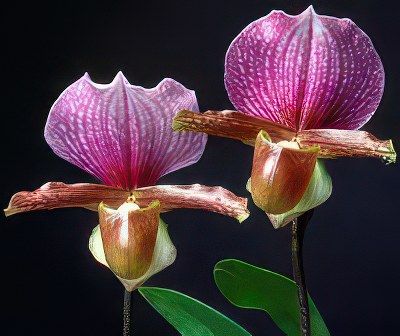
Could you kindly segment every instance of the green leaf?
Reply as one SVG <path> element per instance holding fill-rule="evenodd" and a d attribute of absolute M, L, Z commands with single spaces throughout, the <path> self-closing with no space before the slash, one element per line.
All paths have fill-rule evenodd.
<path fill-rule="evenodd" d="M 226 298 L 233 304 L 242 308 L 250 308 L 263 310 L 267 312 L 282 331 L 291 336 L 296 336 L 301 335 L 300 328 L 300 310 L 297 297 L 297 287 L 294 281 L 281 275 L 246 263 L 239 260 L 227 259 L 217 263 L 214 269 L 214 275 L 215 281 L 219 289 Z M 311 333 L 315 336 L 326 336 L 330 335 L 328 330 L 322 318 L 310 297 L 309 298 L 311 324 Z"/>
<path fill-rule="evenodd" d="M 141 287 L 138 290 L 143 297 L 171 324 L 184 336 L 252 336 L 246 330 L 228 318 L 212 308 L 204 304 L 199 301 L 181 293 L 169 289 L 149 287 Z"/>

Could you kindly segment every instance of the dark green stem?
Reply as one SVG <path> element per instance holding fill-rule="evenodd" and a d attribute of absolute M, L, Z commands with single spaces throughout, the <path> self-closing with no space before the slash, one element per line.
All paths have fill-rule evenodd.
<path fill-rule="evenodd" d="M 125 289 L 124 296 L 123 316 L 123 336 L 128 336 L 130 335 L 131 317 L 131 292 L 130 292 Z"/>
<path fill-rule="evenodd" d="M 304 236 L 307 225 L 311 218 L 314 210 L 310 210 L 292 221 L 293 224 L 292 229 L 292 262 L 294 278 L 298 288 L 298 297 L 300 308 L 301 336 L 310 336 L 311 334 L 310 318 L 307 291 L 303 266 L 302 249 Z"/>

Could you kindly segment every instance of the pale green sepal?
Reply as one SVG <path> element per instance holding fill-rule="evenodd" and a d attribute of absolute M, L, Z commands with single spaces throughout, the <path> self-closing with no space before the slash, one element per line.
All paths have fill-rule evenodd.
<path fill-rule="evenodd" d="M 322 159 L 318 159 L 312 176 L 305 193 L 299 203 L 291 210 L 285 213 L 277 215 L 267 214 L 274 228 L 280 228 L 286 225 L 307 211 L 318 206 L 326 201 L 330 196 L 332 192 L 332 183 L 331 178 L 326 169 Z"/>
<path fill-rule="evenodd" d="M 92 231 L 92 233 L 89 239 L 89 249 L 96 260 L 109 268 L 109 266 L 106 260 L 105 254 L 104 252 L 102 239 L 101 234 L 100 225 L 97 225 Z"/>
<path fill-rule="evenodd" d="M 145 274 L 139 278 L 130 280 L 124 279 L 117 276 L 117 277 L 128 291 L 133 291 L 143 284 L 147 279 L 170 265 L 175 261 L 177 253 L 176 249 L 171 240 L 168 234 L 167 225 L 160 219 L 155 247 L 151 264 L 149 268 Z M 89 248 L 95 259 L 102 264 L 109 268 L 105 257 L 101 235 L 100 227 L 99 225 L 95 227 L 89 240 Z"/>

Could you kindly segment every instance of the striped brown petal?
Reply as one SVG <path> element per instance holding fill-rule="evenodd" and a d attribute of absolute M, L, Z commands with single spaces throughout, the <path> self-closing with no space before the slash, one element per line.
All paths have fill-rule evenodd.
<path fill-rule="evenodd" d="M 11 199 L 8 206 L 4 211 L 6 216 L 9 216 L 18 213 L 36 210 L 49 210 L 57 208 L 76 207 L 85 207 L 97 210 L 97 205 L 102 201 L 113 206 L 120 206 L 129 196 L 129 192 L 116 188 L 103 185 L 86 183 L 68 184 L 60 182 L 48 182 L 38 189 L 32 192 L 24 191 L 16 193 Z"/>
<path fill-rule="evenodd" d="M 240 222 L 244 221 L 249 215 L 247 207 L 247 199 L 237 196 L 231 192 L 221 187 L 210 187 L 197 184 L 191 185 L 162 185 L 140 188 L 133 191 L 133 195 L 136 199 L 136 201 L 141 207 L 148 206 L 153 200 L 159 200 L 161 205 L 161 211 L 163 212 L 175 209 L 184 208 L 198 209 L 210 211 L 235 218 Z"/>
<path fill-rule="evenodd" d="M 122 205 L 117 209 L 110 208 L 102 202 L 99 206 L 99 221 L 105 257 L 110 268 L 118 277 L 128 280 L 137 279 L 144 275 L 151 265 L 159 226 L 160 204 L 158 201 L 154 201 L 148 208 L 140 209 L 135 203 L 127 202 Z"/>
<path fill-rule="evenodd" d="M 305 149 L 289 148 L 297 143 L 281 144 L 273 144 L 265 131 L 261 131 L 256 140 L 251 179 L 251 191 L 254 202 L 261 209 L 270 214 L 281 214 L 290 210 L 300 201 L 306 190 L 309 183 L 315 167 L 319 149 L 318 147 L 312 147 Z"/>
<path fill-rule="evenodd" d="M 208 111 L 204 113 L 199 113 L 183 110 L 174 118 L 173 127 L 174 131 L 189 131 L 202 132 L 212 135 L 240 140 L 250 145 L 254 145 L 256 137 L 260 130 L 266 131 L 273 142 L 296 140 L 299 144 L 301 148 L 305 147 L 316 146 L 320 147 L 319 158 L 332 158 L 341 156 L 348 157 L 367 157 L 380 158 L 386 163 L 394 163 L 396 160 L 396 154 L 391 140 L 380 140 L 368 132 L 356 130 L 324 129 L 317 129 L 303 130 L 296 132 L 285 126 L 257 117 L 234 111 Z"/>
<path fill-rule="evenodd" d="M 340 156 L 351 157 L 369 157 L 380 158 L 387 164 L 396 162 L 396 154 L 391 140 L 379 140 L 371 134 L 365 131 L 349 130 L 325 129 L 312 129 L 299 132 L 297 136 L 297 140 L 300 146 L 319 146 L 320 150 L 319 157 L 336 157 Z"/>
<path fill-rule="evenodd" d="M 208 111 L 204 113 L 199 113 L 183 110 L 178 113 L 174 119 L 172 126 L 175 131 L 189 131 L 202 132 L 211 135 L 230 138 L 240 140 L 248 144 L 254 145 L 254 142 L 260 130 L 265 130 L 274 142 L 285 140 L 289 141 L 295 137 L 295 131 L 285 126 L 264 119 L 239 112 L 226 110 L 224 111 Z"/>

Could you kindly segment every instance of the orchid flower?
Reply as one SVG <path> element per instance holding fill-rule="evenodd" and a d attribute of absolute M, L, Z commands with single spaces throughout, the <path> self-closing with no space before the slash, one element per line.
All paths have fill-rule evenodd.
<path fill-rule="evenodd" d="M 388 163 L 395 162 L 396 156 L 391 140 L 383 141 L 364 131 L 357 130 L 371 118 L 377 108 L 383 94 L 384 84 L 384 71 L 382 63 L 368 36 L 350 20 L 318 15 L 311 6 L 300 15 L 292 16 L 280 11 L 275 11 L 249 24 L 232 42 L 227 52 L 225 62 L 225 84 L 230 100 L 238 111 L 210 111 L 200 114 L 182 110 L 174 119 L 173 128 L 178 131 L 190 130 L 240 140 L 255 147 L 252 174 L 248 186 L 255 203 L 268 214 L 275 227 L 280 227 L 329 198 L 332 189 L 330 177 L 325 171 L 319 158 L 354 157 L 377 157 Z"/>
<path fill-rule="evenodd" d="M 26 211 L 70 207 L 83 207 L 98 211 L 100 224 L 93 231 L 89 245 L 91 251 L 96 259 L 110 268 L 121 281 L 128 291 L 132 291 L 143 283 L 147 278 L 171 264 L 175 259 L 176 251 L 170 239 L 165 225 L 160 218 L 160 213 L 179 208 L 188 208 L 208 210 L 236 218 L 241 222 L 248 216 L 247 201 L 220 187 L 210 187 L 199 185 L 155 185 L 161 176 L 197 162 L 202 155 L 208 135 L 191 133 L 179 134 L 173 131 L 171 125 L 173 116 L 182 109 L 198 110 L 195 93 L 172 79 L 165 79 L 155 88 L 147 89 L 129 84 L 122 73 L 118 73 L 112 83 L 105 85 L 94 83 L 87 74 L 66 89 L 52 106 L 45 128 L 45 139 L 57 155 L 99 179 L 103 184 L 80 183 L 76 184 L 66 184 L 59 182 L 51 182 L 32 192 L 19 192 L 13 196 L 5 212 L 6 216 Z"/>

